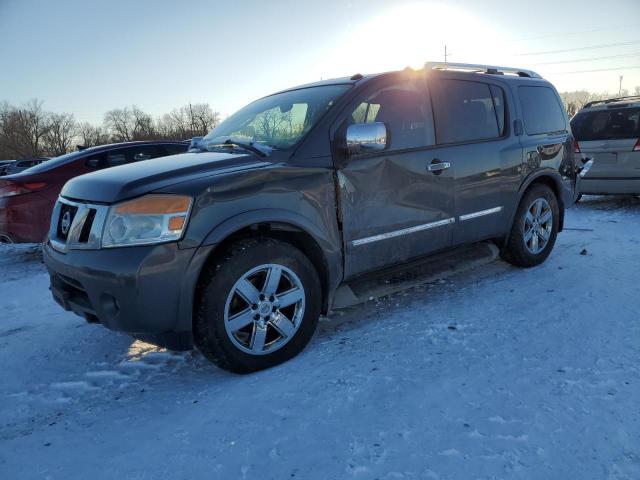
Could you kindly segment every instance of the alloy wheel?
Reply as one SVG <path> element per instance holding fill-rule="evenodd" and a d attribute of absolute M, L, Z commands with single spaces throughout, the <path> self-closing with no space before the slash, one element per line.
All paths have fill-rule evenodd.
<path fill-rule="evenodd" d="M 527 210 L 525 217 L 523 233 L 523 240 L 528 251 L 533 254 L 538 254 L 544 250 L 550 239 L 553 227 L 553 212 L 550 205 L 546 199 L 542 198 L 535 199 Z"/>
<path fill-rule="evenodd" d="M 305 305 L 305 292 L 301 281 L 297 275 L 287 267 L 276 264 L 264 264 L 249 270 L 235 283 L 228 295 L 225 306 L 224 319 L 225 329 L 229 338 L 240 350 L 253 355 L 262 355 L 271 353 L 283 347 L 294 337 L 302 322 Z"/>

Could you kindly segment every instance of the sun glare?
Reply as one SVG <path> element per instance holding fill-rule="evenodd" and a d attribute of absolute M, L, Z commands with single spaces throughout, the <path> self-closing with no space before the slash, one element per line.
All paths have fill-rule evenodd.
<path fill-rule="evenodd" d="M 445 45 L 449 54 L 448 61 L 454 62 L 487 63 L 489 59 L 497 57 L 492 53 L 496 44 L 497 36 L 481 19 L 462 9 L 444 4 L 406 4 L 401 6 L 396 6 L 380 15 L 364 20 L 360 23 L 355 22 L 347 39 L 336 52 L 332 54 L 331 71 L 342 75 L 353 70 L 364 73 L 401 69 L 406 67 L 421 68 L 426 61 L 444 61 Z"/>

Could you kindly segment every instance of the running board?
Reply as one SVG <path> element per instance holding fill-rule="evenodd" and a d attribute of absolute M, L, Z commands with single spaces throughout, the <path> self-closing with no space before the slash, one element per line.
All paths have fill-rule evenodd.
<path fill-rule="evenodd" d="M 393 267 L 362 277 L 355 279 L 341 285 L 336 291 L 334 298 L 332 309 L 344 308 L 363 303 L 371 299 L 388 295 L 419 285 L 448 277 L 458 273 L 490 263 L 498 257 L 499 249 L 495 244 L 488 242 L 483 242 L 458 248 L 429 257 L 417 260 L 410 263 Z"/>

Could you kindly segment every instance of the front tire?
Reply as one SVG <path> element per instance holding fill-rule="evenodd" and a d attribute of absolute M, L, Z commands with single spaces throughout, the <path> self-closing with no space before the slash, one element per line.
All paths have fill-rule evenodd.
<path fill-rule="evenodd" d="M 507 243 L 501 252 L 501 256 L 505 261 L 520 267 L 530 267 L 538 265 L 545 261 L 551 252 L 555 243 L 559 226 L 559 210 L 557 198 L 552 190 L 545 185 L 538 184 L 531 187 L 524 195 L 518 207 Z"/>
<path fill-rule="evenodd" d="M 318 323 L 321 306 L 321 287 L 317 272 L 307 257 L 299 250 L 290 244 L 270 238 L 255 238 L 237 241 L 223 252 L 218 261 L 206 268 L 199 283 L 196 300 L 197 304 L 194 322 L 194 343 L 203 355 L 221 368 L 237 373 L 248 373 L 268 368 L 286 361 L 300 353 L 311 339 Z"/>

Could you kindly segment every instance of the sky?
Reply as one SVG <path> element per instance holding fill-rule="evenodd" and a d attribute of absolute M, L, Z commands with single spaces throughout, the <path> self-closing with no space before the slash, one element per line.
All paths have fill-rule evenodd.
<path fill-rule="evenodd" d="M 329 0 L 315 1 L 199 0 L 183 1 L 161 0 L 0 0 L 0 99 L 18 106 L 35 97 L 43 101 L 46 110 L 73 113 L 77 120 L 100 123 L 106 110 L 134 104 L 156 117 L 188 102 L 207 102 L 224 117 L 257 98 L 281 89 L 322 79 L 422 66 L 425 61 L 443 61 L 445 44 L 449 61 L 514 66 L 536 70 L 562 91 L 585 90 L 618 94 L 620 74 L 623 87 L 632 92 L 640 83 L 640 0 L 537 0 L 533 1 L 473 0 L 449 1 Z"/>

